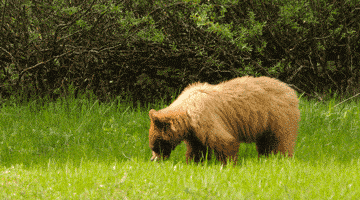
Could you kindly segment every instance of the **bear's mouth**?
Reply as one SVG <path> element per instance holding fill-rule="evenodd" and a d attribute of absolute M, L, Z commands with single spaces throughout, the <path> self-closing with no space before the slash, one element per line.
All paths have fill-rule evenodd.
<path fill-rule="evenodd" d="M 171 143 L 167 141 L 159 139 L 157 139 L 151 146 L 150 144 L 151 151 L 152 149 L 152 154 L 151 161 L 155 161 L 161 159 L 165 160 L 170 157 L 171 152 L 173 149 Z"/>
<path fill-rule="evenodd" d="M 170 154 L 166 155 L 168 154 L 159 154 L 154 151 L 152 151 L 152 154 L 151 161 L 158 161 L 159 159 L 166 160 L 169 158 Z"/>
<path fill-rule="evenodd" d="M 159 157 L 153 150 L 152 153 L 151 161 L 157 161 Z"/>

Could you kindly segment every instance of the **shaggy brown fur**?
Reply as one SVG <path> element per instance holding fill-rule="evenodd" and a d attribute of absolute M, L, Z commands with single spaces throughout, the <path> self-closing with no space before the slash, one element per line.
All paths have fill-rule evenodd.
<path fill-rule="evenodd" d="M 217 158 L 225 164 L 227 159 L 231 159 L 236 161 L 238 149 L 241 142 L 251 143 L 255 142 L 259 155 L 267 155 L 271 152 L 275 154 L 280 151 L 283 154 L 292 157 L 297 133 L 298 123 L 300 119 L 300 113 L 298 107 L 298 100 L 294 91 L 284 83 L 272 78 L 266 77 L 260 77 L 256 78 L 248 76 L 237 78 L 216 85 L 212 85 L 207 83 L 196 83 L 188 86 L 172 104 L 168 107 L 158 111 L 150 110 L 149 115 L 151 122 L 149 133 L 149 145 L 152 150 L 152 161 L 160 157 L 165 158 L 169 157 L 172 150 L 179 144 L 184 141 L 187 147 L 186 157 L 188 161 L 194 159 L 195 162 L 199 162 L 204 155 L 207 155 L 207 150 L 213 150 Z"/>

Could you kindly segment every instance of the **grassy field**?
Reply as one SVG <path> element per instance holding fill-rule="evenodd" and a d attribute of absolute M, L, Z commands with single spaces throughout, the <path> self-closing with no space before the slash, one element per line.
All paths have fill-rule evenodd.
<path fill-rule="evenodd" d="M 133 107 L 117 102 L 102 104 L 95 100 L 68 98 L 49 103 L 35 101 L 25 104 L 7 102 L 0 106 L 0 199 L 357 199 L 360 195 L 360 103 L 350 102 L 334 107 L 337 101 L 331 100 L 326 103 L 319 103 L 302 100 L 300 104 L 301 116 L 300 128 L 294 158 L 290 159 L 279 156 L 272 156 L 258 160 L 255 144 L 242 144 L 239 150 L 239 165 L 222 167 L 220 163 L 213 160 L 203 164 L 185 164 L 185 148 L 183 144 L 176 148 L 168 161 L 154 163 L 149 161 L 151 153 L 148 144 L 148 130 L 149 126 L 148 109 L 152 108 L 159 109 L 164 105 L 150 106 L 146 108 Z"/>

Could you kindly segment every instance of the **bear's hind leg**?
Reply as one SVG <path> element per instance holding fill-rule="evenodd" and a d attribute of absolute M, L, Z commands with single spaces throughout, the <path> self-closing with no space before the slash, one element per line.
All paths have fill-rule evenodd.
<path fill-rule="evenodd" d="M 292 157 L 293 156 L 293 152 L 295 144 L 296 136 L 290 133 L 285 135 L 280 139 L 278 146 L 277 145 L 277 150 L 281 152 L 284 156 Z"/>
<path fill-rule="evenodd" d="M 262 155 L 268 156 L 272 151 L 274 155 L 275 153 L 276 155 L 279 145 L 279 139 L 274 136 L 276 135 L 269 131 L 268 131 L 266 132 L 265 132 L 256 139 L 256 148 L 258 152 L 259 157 Z"/>

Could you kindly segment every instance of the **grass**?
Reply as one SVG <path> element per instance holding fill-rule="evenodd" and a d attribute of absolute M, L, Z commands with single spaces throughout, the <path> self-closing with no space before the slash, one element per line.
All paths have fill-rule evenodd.
<path fill-rule="evenodd" d="M 0 199 L 225 199 L 356 199 L 360 194 L 360 116 L 360 107 L 358 102 L 347 102 L 335 107 L 337 101 L 333 100 L 324 103 L 302 100 L 300 104 L 301 116 L 300 128 L 294 158 L 291 159 L 276 155 L 258 160 L 255 144 L 242 144 L 239 150 L 239 165 L 223 167 L 214 160 L 201 164 L 185 164 L 185 148 L 183 144 L 176 148 L 169 160 L 155 163 L 149 161 L 151 153 L 148 144 L 148 135 L 149 121 L 147 113 L 150 107 L 158 109 L 165 106 L 161 104 L 145 108 L 135 107 L 116 101 L 106 104 L 100 103 L 96 100 L 83 98 L 79 99 L 68 98 L 49 103 L 38 102 L 34 101 L 26 104 L 19 104 L 8 102 L 0 106 Z"/>

